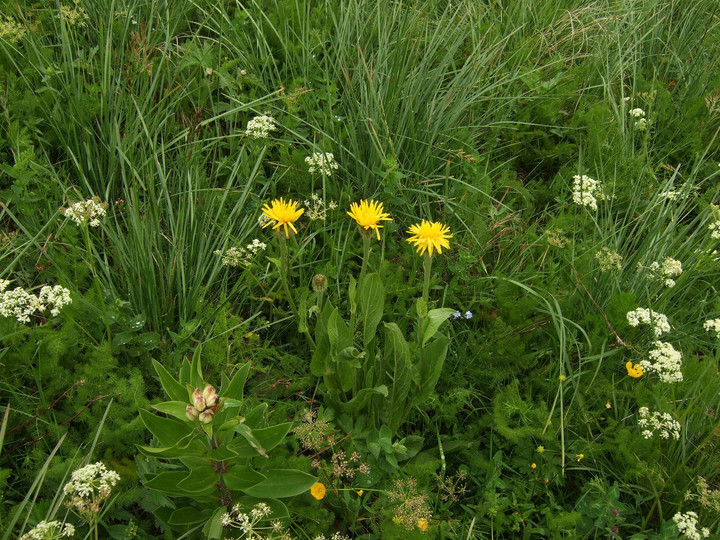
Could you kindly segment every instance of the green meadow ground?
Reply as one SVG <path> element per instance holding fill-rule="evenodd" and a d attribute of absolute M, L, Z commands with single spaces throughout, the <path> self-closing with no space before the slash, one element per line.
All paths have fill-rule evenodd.
<path fill-rule="evenodd" d="M 603 538 L 660 539 L 720 537 L 720 295 L 720 4 L 715 0 L 409 1 L 333 0 L 0 0 L 0 407 L 0 538 L 59 538 L 70 524 L 78 538 L 367 538 Z M 348 211 L 363 199 L 383 204 L 368 209 Z"/>

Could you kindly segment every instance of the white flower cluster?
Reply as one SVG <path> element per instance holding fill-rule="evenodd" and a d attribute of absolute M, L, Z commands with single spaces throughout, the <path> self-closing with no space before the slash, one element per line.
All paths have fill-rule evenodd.
<path fill-rule="evenodd" d="M 107 469 L 101 461 L 85 466 L 73 472 L 71 476 L 71 481 L 66 484 L 63 489 L 64 493 L 72 499 L 64 504 L 68 507 L 74 509 L 82 518 L 89 522 L 93 521 L 100 513 L 103 503 L 110 495 L 112 489 L 121 478 L 116 471 Z"/>
<path fill-rule="evenodd" d="M 658 431 L 661 439 L 668 439 L 672 436 L 677 441 L 680 437 L 680 431 L 681 427 L 679 423 L 673 419 L 671 415 L 667 413 L 660 413 L 656 411 L 651 414 L 647 407 L 643 407 L 639 408 L 638 426 L 645 429 L 641 432 L 645 439 L 653 438 Z"/>
<path fill-rule="evenodd" d="M 674 287 L 676 283 L 674 279 L 682 274 L 683 271 L 681 262 L 670 257 L 666 257 L 662 263 L 654 262 L 649 265 L 647 279 L 661 281 L 669 288 Z"/>
<path fill-rule="evenodd" d="M 64 524 L 56 520 L 54 521 L 42 521 L 35 527 L 27 533 L 20 537 L 20 540 L 54 540 L 66 537 L 72 537 L 75 533 L 75 528 L 72 524 L 66 523 Z"/>
<path fill-rule="evenodd" d="M 220 250 L 216 250 L 213 254 L 220 256 L 222 265 L 235 267 L 242 266 L 249 266 L 252 262 L 253 258 L 261 251 L 263 251 L 267 248 L 266 244 L 256 239 L 255 239 L 244 248 L 242 247 L 231 247 L 224 251 Z"/>
<path fill-rule="evenodd" d="M 629 111 L 629 113 L 635 120 L 635 128 L 640 131 L 644 131 L 647 127 L 647 120 L 644 115 L 646 114 L 644 110 L 640 108 L 634 108 Z"/>
<path fill-rule="evenodd" d="M 698 515 L 694 512 L 691 511 L 684 514 L 680 512 L 676 513 L 672 518 L 681 534 L 686 538 L 693 540 L 699 540 L 710 537 L 710 530 L 704 527 L 698 530 Z"/>
<path fill-rule="evenodd" d="M 255 117 L 249 121 L 248 121 L 245 135 L 253 138 L 268 138 L 271 131 L 277 131 L 274 118 L 266 115 L 263 115 Z"/>
<path fill-rule="evenodd" d="M 660 337 L 663 333 L 671 330 L 671 328 L 667 318 L 664 314 L 656 312 L 650 309 L 642 308 L 637 308 L 636 310 L 628 312 L 626 315 L 628 321 L 631 326 L 636 327 L 640 324 L 652 324 L 654 333 L 656 337 Z"/>
<path fill-rule="evenodd" d="M 593 210 L 597 210 L 597 197 L 602 198 L 602 191 L 601 182 L 591 178 L 586 175 L 573 175 L 573 201 L 580 206 L 586 206 Z"/>
<path fill-rule="evenodd" d="M 6 290 L 11 281 L 8 280 L 0 280 L 0 317 L 14 317 L 18 322 L 25 323 L 30 322 L 30 317 L 36 313 L 48 310 L 56 317 L 64 306 L 71 303 L 70 291 L 60 286 L 43 286 L 37 297 L 18 286 L 12 290 Z"/>
<path fill-rule="evenodd" d="M 710 229 L 711 233 L 711 238 L 716 239 L 720 239 L 720 220 L 713 222 L 709 224 L 708 228 Z"/>
<path fill-rule="evenodd" d="M 323 535 L 319 535 L 314 538 L 314 540 L 349 540 L 351 539 L 347 536 L 338 532 L 334 532 L 329 538 Z"/>
<path fill-rule="evenodd" d="M 69 201 L 69 206 L 60 208 L 59 211 L 67 217 L 71 219 L 76 223 L 81 226 L 89 223 L 90 227 L 98 227 L 100 224 L 100 219 L 105 216 L 108 206 L 107 202 L 101 202 L 99 197 L 95 196 L 90 199 L 78 202 Z"/>
<path fill-rule="evenodd" d="M 235 504 L 230 511 L 224 514 L 221 518 L 221 524 L 225 527 L 231 527 L 239 530 L 243 533 L 245 538 L 259 539 L 263 538 L 279 540 L 288 540 L 291 538 L 285 526 L 278 519 L 266 525 L 259 523 L 271 514 L 271 508 L 265 503 L 260 502 L 254 505 L 248 514 L 244 512 L 240 504 Z"/>
<path fill-rule="evenodd" d="M 654 349 L 649 352 L 649 360 L 641 360 L 640 365 L 644 372 L 649 373 L 656 373 L 662 382 L 671 383 L 683 381 L 683 375 L 681 371 L 682 359 L 682 354 L 671 345 L 673 344 L 656 341 Z"/>
<path fill-rule="evenodd" d="M 717 337 L 720 337 L 720 319 L 712 319 L 704 322 L 703 328 L 709 332 L 711 331 L 715 333 Z"/>
<path fill-rule="evenodd" d="M 303 204 L 307 209 L 306 215 L 311 221 L 320 220 L 324 221 L 326 218 L 327 211 L 336 209 L 338 205 L 335 201 L 331 201 L 326 205 L 322 198 L 317 194 L 313 193 L 311 196 L 311 200 L 305 200 Z"/>
<path fill-rule="evenodd" d="M 595 257 L 598 261 L 601 272 L 604 272 L 612 270 L 621 270 L 623 257 L 619 253 L 611 251 L 607 247 L 603 247 L 600 251 L 596 252 Z"/>
<path fill-rule="evenodd" d="M 305 161 L 309 166 L 308 172 L 311 174 L 318 172 L 325 176 L 330 176 L 333 170 L 338 170 L 338 165 L 332 153 L 320 153 L 316 152 L 311 156 L 305 157 Z"/>

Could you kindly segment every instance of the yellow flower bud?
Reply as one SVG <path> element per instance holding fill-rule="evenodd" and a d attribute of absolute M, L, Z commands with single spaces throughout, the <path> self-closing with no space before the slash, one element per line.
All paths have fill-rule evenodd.
<path fill-rule="evenodd" d="M 312 287 L 315 292 L 323 292 L 327 290 L 328 286 L 327 277 L 322 274 L 316 274 L 312 280 Z"/>

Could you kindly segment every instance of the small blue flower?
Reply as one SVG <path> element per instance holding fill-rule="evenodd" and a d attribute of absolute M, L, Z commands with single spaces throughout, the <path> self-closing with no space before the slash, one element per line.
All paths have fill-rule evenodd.
<path fill-rule="evenodd" d="M 472 312 L 468 311 L 466 313 L 465 311 L 464 317 L 469 320 L 469 318 L 470 320 L 473 316 Z"/>
<path fill-rule="evenodd" d="M 457 311 L 452 314 L 452 317 L 456 319 L 461 317 L 462 315 L 460 311 Z"/>

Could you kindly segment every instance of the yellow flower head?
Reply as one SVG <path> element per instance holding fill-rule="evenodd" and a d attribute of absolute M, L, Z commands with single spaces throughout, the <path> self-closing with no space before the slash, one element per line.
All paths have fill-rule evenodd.
<path fill-rule="evenodd" d="M 288 224 L 294 233 L 297 233 L 297 230 L 293 224 L 304 212 L 304 208 L 296 209 L 299 202 L 290 200 L 286 202 L 283 198 L 272 200 L 270 207 L 267 203 L 262 209 L 262 213 L 269 221 L 263 225 L 263 228 L 273 223 L 273 229 L 277 231 L 280 227 L 284 227 L 286 237 L 290 237 L 291 235 L 288 229 Z"/>
<path fill-rule="evenodd" d="M 579 462 L 585 457 L 584 454 L 580 453 L 581 454 L 576 454 L 577 462 Z"/>
<path fill-rule="evenodd" d="M 355 220 L 360 228 L 371 233 L 372 230 L 376 231 L 377 239 L 380 240 L 379 228 L 383 227 L 378 222 L 385 220 L 392 221 L 389 214 L 384 212 L 383 203 L 372 200 L 362 200 L 358 203 L 352 203 L 350 206 L 350 211 L 346 213 Z"/>
<path fill-rule="evenodd" d="M 426 531 L 429 527 L 429 523 L 427 519 L 425 518 L 420 518 L 417 523 L 418 528 L 422 531 Z"/>
<path fill-rule="evenodd" d="M 533 462 L 532 464 L 531 462 L 531 467 L 533 470 L 537 468 L 537 466 L 535 462 Z"/>
<path fill-rule="evenodd" d="M 430 257 L 433 255 L 433 249 L 442 254 L 442 248 L 450 249 L 448 239 L 452 237 L 449 227 L 438 222 L 429 222 L 424 220 L 419 224 L 412 225 L 407 232 L 412 235 L 407 241 L 415 245 L 417 252 L 422 255 L 427 250 Z"/>
<path fill-rule="evenodd" d="M 321 482 L 317 482 L 310 488 L 311 495 L 318 500 L 323 499 L 326 493 L 326 487 Z"/>
<path fill-rule="evenodd" d="M 630 361 L 626 363 L 626 368 L 629 376 L 633 378 L 638 378 L 642 376 L 643 372 L 642 367 L 638 364 L 633 365 Z"/>

